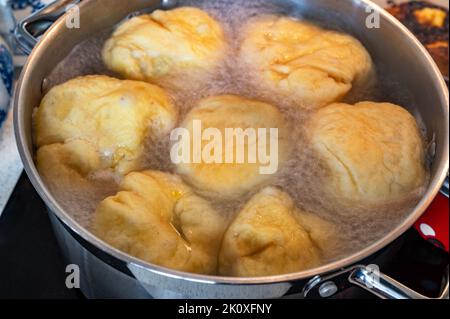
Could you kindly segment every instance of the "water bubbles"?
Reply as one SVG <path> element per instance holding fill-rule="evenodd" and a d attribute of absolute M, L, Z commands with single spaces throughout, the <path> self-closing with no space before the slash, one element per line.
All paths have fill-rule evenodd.
<path fill-rule="evenodd" d="M 207 74 L 186 74 L 157 83 L 166 89 L 179 110 L 181 122 L 188 111 L 202 98 L 223 94 L 233 94 L 270 103 L 278 107 L 292 126 L 291 137 L 293 156 L 281 170 L 271 184 L 280 187 L 291 195 L 299 208 L 315 213 L 328 220 L 335 223 L 340 237 L 336 239 L 337 246 L 336 251 L 326 253 L 331 261 L 357 251 L 383 237 L 405 218 L 420 197 L 423 190 L 419 190 L 395 203 L 374 207 L 347 206 L 334 201 L 324 194 L 324 183 L 328 173 L 309 146 L 307 125 L 312 111 L 293 108 L 288 98 L 269 92 L 254 81 L 244 65 L 240 65 L 236 58 L 239 46 L 242 25 L 254 17 L 264 14 L 285 14 L 295 12 L 291 10 L 289 1 L 282 2 L 278 1 L 256 0 L 239 1 L 235 0 L 187 0 L 182 4 L 203 8 L 222 23 L 229 45 L 226 57 L 220 66 Z M 100 200 L 116 191 L 121 178 L 106 172 L 90 176 L 91 184 L 88 188 L 61 189 L 56 181 L 47 181 L 53 193 L 67 211 L 71 214 L 83 225 L 88 227 L 91 216 Z M 78 76 L 92 74 L 101 74 L 116 76 L 105 68 L 101 59 L 102 46 L 113 30 L 105 30 L 77 46 L 68 57 L 59 64 L 48 78 L 44 90 Z M 352 92 L 348 102 L 365 100 L 384 101 L 407 105 L 412 102 L 408 99 L 408 95 L 383 66 L 376 61 L 378 72 L 378 82 L 375 87 Z M 146 146 L 145 168 L 173 172 L 173 165 L 170 161 L 170 142 L 168 137 L 157 141 L 149 140 Z M 225 214 L 232 216 L 254 194 L 247 194 L 240 199 L 230 202 L 212 202 L 214 206 Z M 176 1 L 163 1 L 164 7 L 172 7 Z M 260 190 L 255 188 L 254 193 Z"/>

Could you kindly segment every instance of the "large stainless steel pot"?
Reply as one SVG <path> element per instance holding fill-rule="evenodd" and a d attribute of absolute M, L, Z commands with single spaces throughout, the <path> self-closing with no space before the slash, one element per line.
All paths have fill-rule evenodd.
<path fill-rule="evenodd" d="M 423 198 L 410 213 L 409 217 L 381 240 L 351 256 L 318 268 L 291 274 L 258 278 L 231 278 L 197 275 L 175 271 L 147 263 L 121 252 L 101 241 L 81 226 L 63 210 L 42 181 L 33 162 L 32 123 L 32 112 L 42 97 L 42 83 L 58 62 L 62 60 L 75 46 L 99 30 L 110 28 L 132 12 L 162 6 L 166 8 L 183 2 L 181 1 L 133 0 L 63 0 L 55 4 L 22 23 L 16 32 L 24 49 L 31 49 L 37 42 L 35 37 L 53 24 L 35 47 L 21 75 L 16 91 L 14 102 L 16 138 L 25 169 L 34 186 L 47 205 L 62 250 L 70 262 L 79 265 L 81 272 L 81 288 L 88 297 L 165 297 L 274 298 L 293 294 L 300 297 L 327 296 L 337 289 L 354 284 L 369 290 L 381 297 L 392 298 L 424 298 L 384 275 L 377 276 L 373 269 L 358 265 L 364 258 L 375 253 L 390 243 L 408 229 L 424 211 L 438 192 L 446 176 L 449 155 L 448 92 L 445 83 L 430 56 L 414 37 L 396 20 L 379 7 L 367 0 L 294 0 L 288 2 L 306 18 L 325 19 L 331 24 L 339 26 L 358 37 L 368 49 L 374 58 L 392 72 L 409 92 L 415 102 L 409 110 L 424 121 L 429 139 L 436 143 L 429 186 Z M 66 5 L 80 2 L 81 28 L 67 28 L 65 18 L 57 19 L 64 11 Z M 380 13 L 380 28 L 367 29 L 365 21 L 372 12 Z M 448 297 L 448 282 L 442 297 Z"/>

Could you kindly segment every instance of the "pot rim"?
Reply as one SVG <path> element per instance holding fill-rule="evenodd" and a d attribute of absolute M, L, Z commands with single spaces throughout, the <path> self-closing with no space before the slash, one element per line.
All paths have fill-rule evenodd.
<path fill-rule="evenodd" d="M 65 19 L 61 18 L 52 25 L 30 55 L 23 69 L 14 94 L 14 123 L 16 142 L 26 172 L 31 182 L 52 213 L 56 215 L 62 223 L 79 236 L 98 249 L 127 264 L 132 264 L 155 274 L 175 279 L 207 284 L 242 285 L 276 284 L 307 279 L 321 274 L 328 273 L 350 266 L 377 252 L 392 242 L 409 229 L 431 203 L 439 191 L 447 175 L 449 160 L 448 156 L 440 162 L 435 178 L 431 181 L 423 197 L 405 220 L 385 236 L 367 247 L 351 255 L 319 267 L 298 272 L 280 275 L 256 277 L 231 277 L 203 275 L 179 271 L 160 266 L 146 262 L 121 251 L 102 241 L 81 225 L 61 207 L 49 191 L 40 177 L 34 164 L 33 155 L 27 147 L 27 140 L 21 117 L 23 106 L 22 100 L 24 95 L 23 86 L 29 79 L 30 70 L 37 63 L 46 44 L 58 34 Z M 445 154 L 449 154 L 449 127 L 448 123 L 449 113 L 449 97 L 447 87 L 441 73 L 429 53 L 409 30 L 400 22 L 379 6 L 369 0 L 350 0 L 356 5 L 369 7 L 380 13 L 385 22 L 390 23 L 405 36 L 405 42 L 408 41 L 415 46 L 427 63 L 434 75 L 433 78 L 436 89 L 440 91 L 441 99 L 447 104 L 444 106 L 446 138 L 442 142 Z M 80 13 L 89 1 L 82 1 L 80 5 Z"/>

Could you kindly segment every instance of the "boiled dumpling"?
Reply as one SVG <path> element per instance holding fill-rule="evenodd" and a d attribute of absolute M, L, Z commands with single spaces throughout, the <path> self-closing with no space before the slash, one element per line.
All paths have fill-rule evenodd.
<path fill-rule="evenodd" d="M 240 58 L 250 69 L 262 87 L 281 94 L 305 108 L 312 108 L 321 107 L 341 99 L 355 86 L 362 86 L 369 85 L 373 76 L 372 62 L 369 54 L 358 40 L 349 35 L 324 29 L 306 22 L 287 17 L 267 16 L 251 22 L 246 26 L 243 32 L 243 39 L 240 51 Z"/>
<path fill-rule="evenodd" d="M 71 184 L 73 188 L 85 184 L 85 178 L 89 173 L 102 167 L 102 163 L 97 151 L 91 144 L 81 140 L 74 140 L 66 143 L 60 143 L 45 145 L 37 150 L 36 159 L 38 171 L 48 181 L 56 182 L 62 187 L 69 187 Z"/>
<path fill-rule="evenodd" d="M 49 157 L 59 158 L 63 153 L 72 159 L 72 168 L 85 175 L 96 170 L 111 169 L 120 174 L 125 174 L 133 170 L 140 169 L 146 138 L 158 139 L 167 136 L 176 123 L 177 114 L 166 93 L 158 87 L 147 83 L 132 81 L 123 81 L 104 76 L 87 76 L 74 79 L 53 88 L 46 94 L 37 110 L 34 120 L 36 145 L 38 149 L 51 145 L 56 145 L 48 148 L 37 157 L 38 167 L 52 169 L 44 161 L 55 161 Z"/>
<path fill-rule="evenodd" d="M 276 188 L 268 187 L 256 194 L 244 207 L 239 213 L 226 232 L 222 244 L 219 260 L 219 270 L 222 275 L 244 277 L 264 276 L 290 273 L 312 268 L 319 265 L 325 252 L 331 245 L 334 228 L 331 224 L 310 213 L 304 212 L 298 209 L 288 194 Z"/>
<path fill-rule="evenodd" d="M 208 202 L 197 196 L 176 176 L 156 171 L 133 172 L 125 177 L 117 194 L 102 201 L 96 210 L 92 226 L 93 232 L 103 240 L 115 247 L 142 260 L 162 266 L 182 271 L 206 274 L 214 274 L 217 270 L 217 257 L 223 233 L 226 226 L 225 220 L 211 206 Z"/>
<path fill-rule="evenodd" d="M 271 180 L 286 160 L 289 154 L 287 125 L 280 111 L 272 105 L 232 95 L 222 95 L 208 98 L 200 101 L 196 107 L 190 111 L 181 126 L 189 132 L 190 159 L 186 162 L 177 163 L 176 170 L 188 183 L 192 185 L 203 194 L 219 199 L 231 199 L 244 194 L 255 187 Z M 194 147 L 196 135 L 195 122 L 201 125 L 202 133 L 211 128 L 219 130 L 219 137 L 221 146 L 209 152 L 206 147 L 213 139 L 203 139 L 199 148 Z M 252 140 L 248 138 L 238 140 L 234 134 L 227 135 L 226 129 L 253 130 L 255 138 Z M 265 158 L 259 156 L 259 150 L 269 156 Z M 253 163 L 249 158 L 248 154 L 255 154 Z M 178 150 L 182 149 L 185 143 L 178 143 Z M 277 134 L 271 134 L 271 129 L 277 129 Z M 205 153 L 211 155 L 210 159 L 204 157 Z M 239 162 L 238 152 L 243 156 Z M 267 129 L 264 133 L 257 129 Z M 222 149 L 221 155 L 217 149 Z M 231 155 L 228 162 L 227 155 Z M 195 155 L 199 155 L 196 162 Z"/>
<path fill-rule="evenodd" d="M 225 48 L 224 34 L 219 23 L 205 12 L 199 9 L 190 7 L 182 7 L 167 11 L 157 10 L 151 14 L 138 16 L 122 23 L 106 43 L 103 50 L 103 60 L 110 69 L 130 79 L 156 82 L 163 77 L 176 75 L 182 72 L 189 72 L 191 78 L 194 73 L 209 71 L 218 65 L 223 57 Z"/>
<path fill-rule="evenodd" d="M 309 128 L 312 145 L 329 170 L 329 179 L 325 183 L 327 191 L 333 196 L 340 199 L 363 202 L 383 202 L 397 199 L 413 191 L 424 184 L 426 177 L 424 146 L 423 139 L 415 119 L 410 113 L 401 107 L 390 103 L 361 102 L 355 105 L 341 104 L 332 104 L 320 110 L 314 115 Z"/>

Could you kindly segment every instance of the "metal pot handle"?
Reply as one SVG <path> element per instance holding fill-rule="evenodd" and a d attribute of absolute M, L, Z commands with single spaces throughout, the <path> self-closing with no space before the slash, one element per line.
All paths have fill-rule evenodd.
<path fill-rule="evenodd" d="M 384 274 L 375 272 L 370 269 L 370 267 L 360 266 L 354 269 L 349 275 L 348 279 L 351 284 L 358 286 L 379 297 L 385 299 L 449 299 L 449 280 L 448 267 L 446 273 L 445 284 L 441 294 L 438 298 L 430 298 L 414 291 L 388 276 Z"/>
<path fill-rule="evenodd" d="M 332 296 L 340 290 L 344 290 L 353 285 L 362 288 L 380 298 L 385 299 L 449 299 L 449 273 L 448 266 L 445 275 L 443 289 L 439 298 L 431 298 L 418 293 L 379 271 L 379 267 L 375 265 L 357 265 L 344 270 L 324 277 L 316 276 L 303 288 L 303 298 L 327 298 Z"/>
<path fill-rule="evenodd" d="M 15 30 L 15 36 L 17 44 L 26 54 L 30 54 L 33 49 L 39 40 L 39 37 L 42 36 L 55 21 L 65 14 L 69 6 L 77 5 L 82 0 L 59 0 L 52 3 L 28 17 L 26 18 L 18 24 Z"/>

